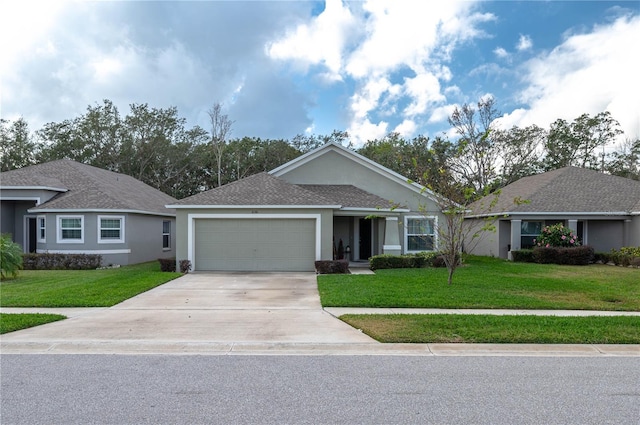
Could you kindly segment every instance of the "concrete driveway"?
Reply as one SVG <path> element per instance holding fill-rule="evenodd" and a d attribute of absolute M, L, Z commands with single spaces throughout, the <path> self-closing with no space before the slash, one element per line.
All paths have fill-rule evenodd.
<path fill-rule="evenodd" d="M 379 344 L 321 309 L 315 273 L 191 273 L 167 283 L 110 308 L 86 310 L 66 320 L 3 335 L 0 339 L 4 353 L 17 351 L 42 352 L 131 352 L 135 353 L 156 352 L 205 352 L 213 350 L 230 351 L 240 345 L 248 348 L 257 345 L 268 351 L 269 347 L 277 350 L 279 345 L 370 344 Z"/>

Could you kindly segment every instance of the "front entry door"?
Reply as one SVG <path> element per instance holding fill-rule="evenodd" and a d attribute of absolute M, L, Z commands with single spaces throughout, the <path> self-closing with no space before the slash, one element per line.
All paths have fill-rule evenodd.
<path fill-rule="evenodd" d="M 26 240 L 27 246 L 25 251 L 29 253 L 35 253 L 37 249 L 37 221 L 35 217 L 27 217 L 27 235 Z"/>
<path fill-rule="evenodd" d="M 368 260 L 372 253 L 371 247 L 372 237 L 371 239 L 372 231 L 372 220 L 368 219 L 361 218 L 359 221 L 359 251 L 361 260 Z"/>

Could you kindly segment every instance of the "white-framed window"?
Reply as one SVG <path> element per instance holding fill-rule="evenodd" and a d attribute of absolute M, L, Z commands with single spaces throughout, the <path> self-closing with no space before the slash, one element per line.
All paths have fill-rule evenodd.
<path fill-rule="evenodd" d="M 98 243 L 124 243 L 125 239 L 125 216 L 98 216 Z"/>
<path fill-rule="evenodd" d="M 405 252 L 409 253 L 413 252 L 430 251 L 437 251 L 437 237 L 436 233 L 437 217 L 413 216 L 405 216 Z"/>
<path fill-rule="evenodd" d="M 84 243 L 84 216 L 80 215 L 65 215 L 63 216 L 57 216 L 57 243 Z"/>
<path fill-rule="evenodd" d="M 534 241 L 541 233 L 545 222 L 539 221 L 521 221 L 521 249 L 530 249 L 535 245 Z"/>
<path fill-rule="evenodd" d="M 37 241 L 41 243 L 45 243 L 46 241 L 46 217 L 44 216 L 37 216 Z"/>
<path fill-rule="evenodd" d="M 162 231 L 162 248 L 165 250 L 169 250 L 171 247 L 171 221 L 167 220 L 163 220 Z"/>

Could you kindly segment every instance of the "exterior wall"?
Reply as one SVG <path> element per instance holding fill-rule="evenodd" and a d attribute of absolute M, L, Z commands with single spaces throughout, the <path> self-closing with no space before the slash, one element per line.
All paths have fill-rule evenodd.
<path fill-rule="evenodd" d="M 337 250 L 340 240 L 344 241 L 343 242 L 343 246 L 346 252 L 347 245 L 352 251 L 354 245 L 353 244 L 354 239 L 353 234 L 352 227 L 353 219 L 350 217 L 335 217 L 333 223 L 333 236 L 336 249 Z M 347 258 L 347 255 L 345 251 L 345 258 Z"/>
<path fill-rule="evenodd" d="M 471 254 L 476 255 L 497 257 L 507 258 L 506 252 L 510 239 L 510 221 L 500 220 L 493 221 L 492 224 L 496 226 L 496 232 L 485 231 L 480 233 L 478 238 L 472 239 L 471 236 L 480 229 L 487 224 L 484 220 L 478 219 L 468 219 L 465 224 L 470 227 L 469 237 L 465 242 L 465 251 Z M 501 254 L 504 249 L 504 257 Z"/>
<path fill-rule="evenodd" d="M 629 224 L 629 246 L 640 247 L 640 215 L 635 215 L 637 216 L 632 217 L 631 221 Z"/>
<path fill-rule="evenodd" d="M 608 252 L 612 249 L 618 249 L 623 246 L 624 236 L 624 222 L 619 220 L 588 220 L 587 237 L 587 244 L 593 247 L 596 252 Z"/>
<path fill-rule="evenodd" d="M 320 251 L 321 259 L 333 259 L 333 238 L 334 232 L 333 223 L 333 211 L 329 209 L 285 209 L 263 208 L 249 210 L 240 208 L 218 209 L 197 208 L 195 209 L 177 209 L 176 226 L 176 261 L 188 258 L 189 244 L 189 236 L 188 231 L 190 214 L 207 215 L 214 219 L 216 215 L 233 214 L 253 214 L 257 219 L 268 214 L 276 215 L 295 214 L 309 215 L 310 214 L 319 214 L 321 235 L 320 240 Z"/>
<path fill-rule="evenodd" d="M 26 211 L 35 206 L 35 201 L 2 201 L 1 214 L 2 214 L 1 223 L 1 234 L 11 234 L 13 242 L 14 242 L 25 248 L 25 217 L 31 217 L 35 218 L 37 214 L 31 214 Z"/>
<path fill-rule="evenodd" d="M 61 213 L 31 214 L 30 216 L 44 216 L 46 224 L 45 230 L 46 236 L 45 242 L 38 242 L 37 246 L 38 252 L 98 254 L 102 256 L 102 265 L 116 264 L 123 265 L 140 263 L 174 256 L 174 248 L 167 251 L 162 250 L 162 222 L 169 219 L 172 223 L 171 246 L 175 247 L 175 219 L 171 217 L 152 216 L 136 214 L 111 213 Z M 99 242 L 98 227 L 98 217 L 110 217 L 108 216 L 124 217 L 124 241 L 112 243 Z M 58 220 L 60 216 L 83 216 L 83 242 L 68 242 L 62 243 L 58 241 Z"/>
<path fill-rule="evenodd" d="M 440 210 L 433 201 L 411 189 L 408 184 L 401 183 L 394 181 L 388 177 L 358 163 L 339 153 L 330 151 L 280 176 L 284 180 L 296 184 L 349 184 L 411 209 L 413 211 L 419 211 L 420 207 L 425 207 L 427 213 L 432 212 L 436 213 Z M 382 205 L 381 207 L 391 207 L 391 205 Z"/>
<path fill-rule="evenodd" d="M 129 264 L 132 264 L 157 260 L 159 258 L 171 258 L 176 256 L 176 220 L 172 217 L 152 216 L 135 214 L 130 214 L 127 218 L 127 240 L 128 246 L 131 251 L 129 255 Z M 171 237 L 169 249 L 163 249 L 163 221 L 171 221 Z"/>
<path fill-rule="evenodd" d="M 418 191 L 407 182 L 399 182 L 384 174 L 379 173 L 337 152 L 330 151 L 279 176 L 279 177 L 293 184 L 349 184 L 390 201 L 395 205 L 381 205 L 380 208 L 389 208 L 399 205 L 412 211 L 411 213 L 392 213 L 398 217 L 399 233 L 402 252 L 406 252 L 405 242 L 404 221 L 404 216 L 437 216 L 439 224 L 443 222 L 443 217 L 437 204 L 426 196 Z M 383 252 L 384 219 L 380 219 L 373 234 L 380 238 L 374 241 L 374 251 Z"/>

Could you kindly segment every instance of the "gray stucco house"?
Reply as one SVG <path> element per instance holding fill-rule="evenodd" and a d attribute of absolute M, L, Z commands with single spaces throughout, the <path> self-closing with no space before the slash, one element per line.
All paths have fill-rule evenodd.
<path fill-rule="evenodd" d="M 491 204 L 491 195 L 473 204 L 473 211 L 467 218 L 471 224 L 477 224 L 488 217 L 495 217 L 496 233 L 485 232 L 471 252 L 475 254 L 509 258 L 509 251 L 532 247 L 543 226 L 560 223 L 572 229 L 584 244 L 592 246 L 596 252 L 606 252 L 626 246 L 640 246 L 640 181 L 604 174 L 596 171 L 575 167 L 566 167 L 556 170 L 523 178 L 503 188 L 496 205 L 489 209 L 482 208 Z M 513 203 L 516 198 L 528 202 Z"/>
<path fill-rule="evenodd" d="M 115 264 L 126 265 L 175 256 L 175 212 L 164 207 L 176 200 L 132 177 L 68 160 L 57 160 L 45 163 L 0 173 L 0 215 L 1 233 L 11 234 L 13 241 L 21 245 L 24 252 L 84 254 L 102 254 L 102 265 Z"/>
<path fill-rule="evenodd" d="M 314 260 L 333 259 L 334 247 L 342 240 L 349 261 L 366 261 L 370 256 L 383 253 L 398 254 L 439 249 L 436 231 L 441 215 L 432 192 L 394 172 L 338 144 L 328 143 L 267 173 L 262 173 L 168 204 L 177 213 L 177 260 L 190 259 L 194 270 L 263 271 L 314 271 Z"/>

